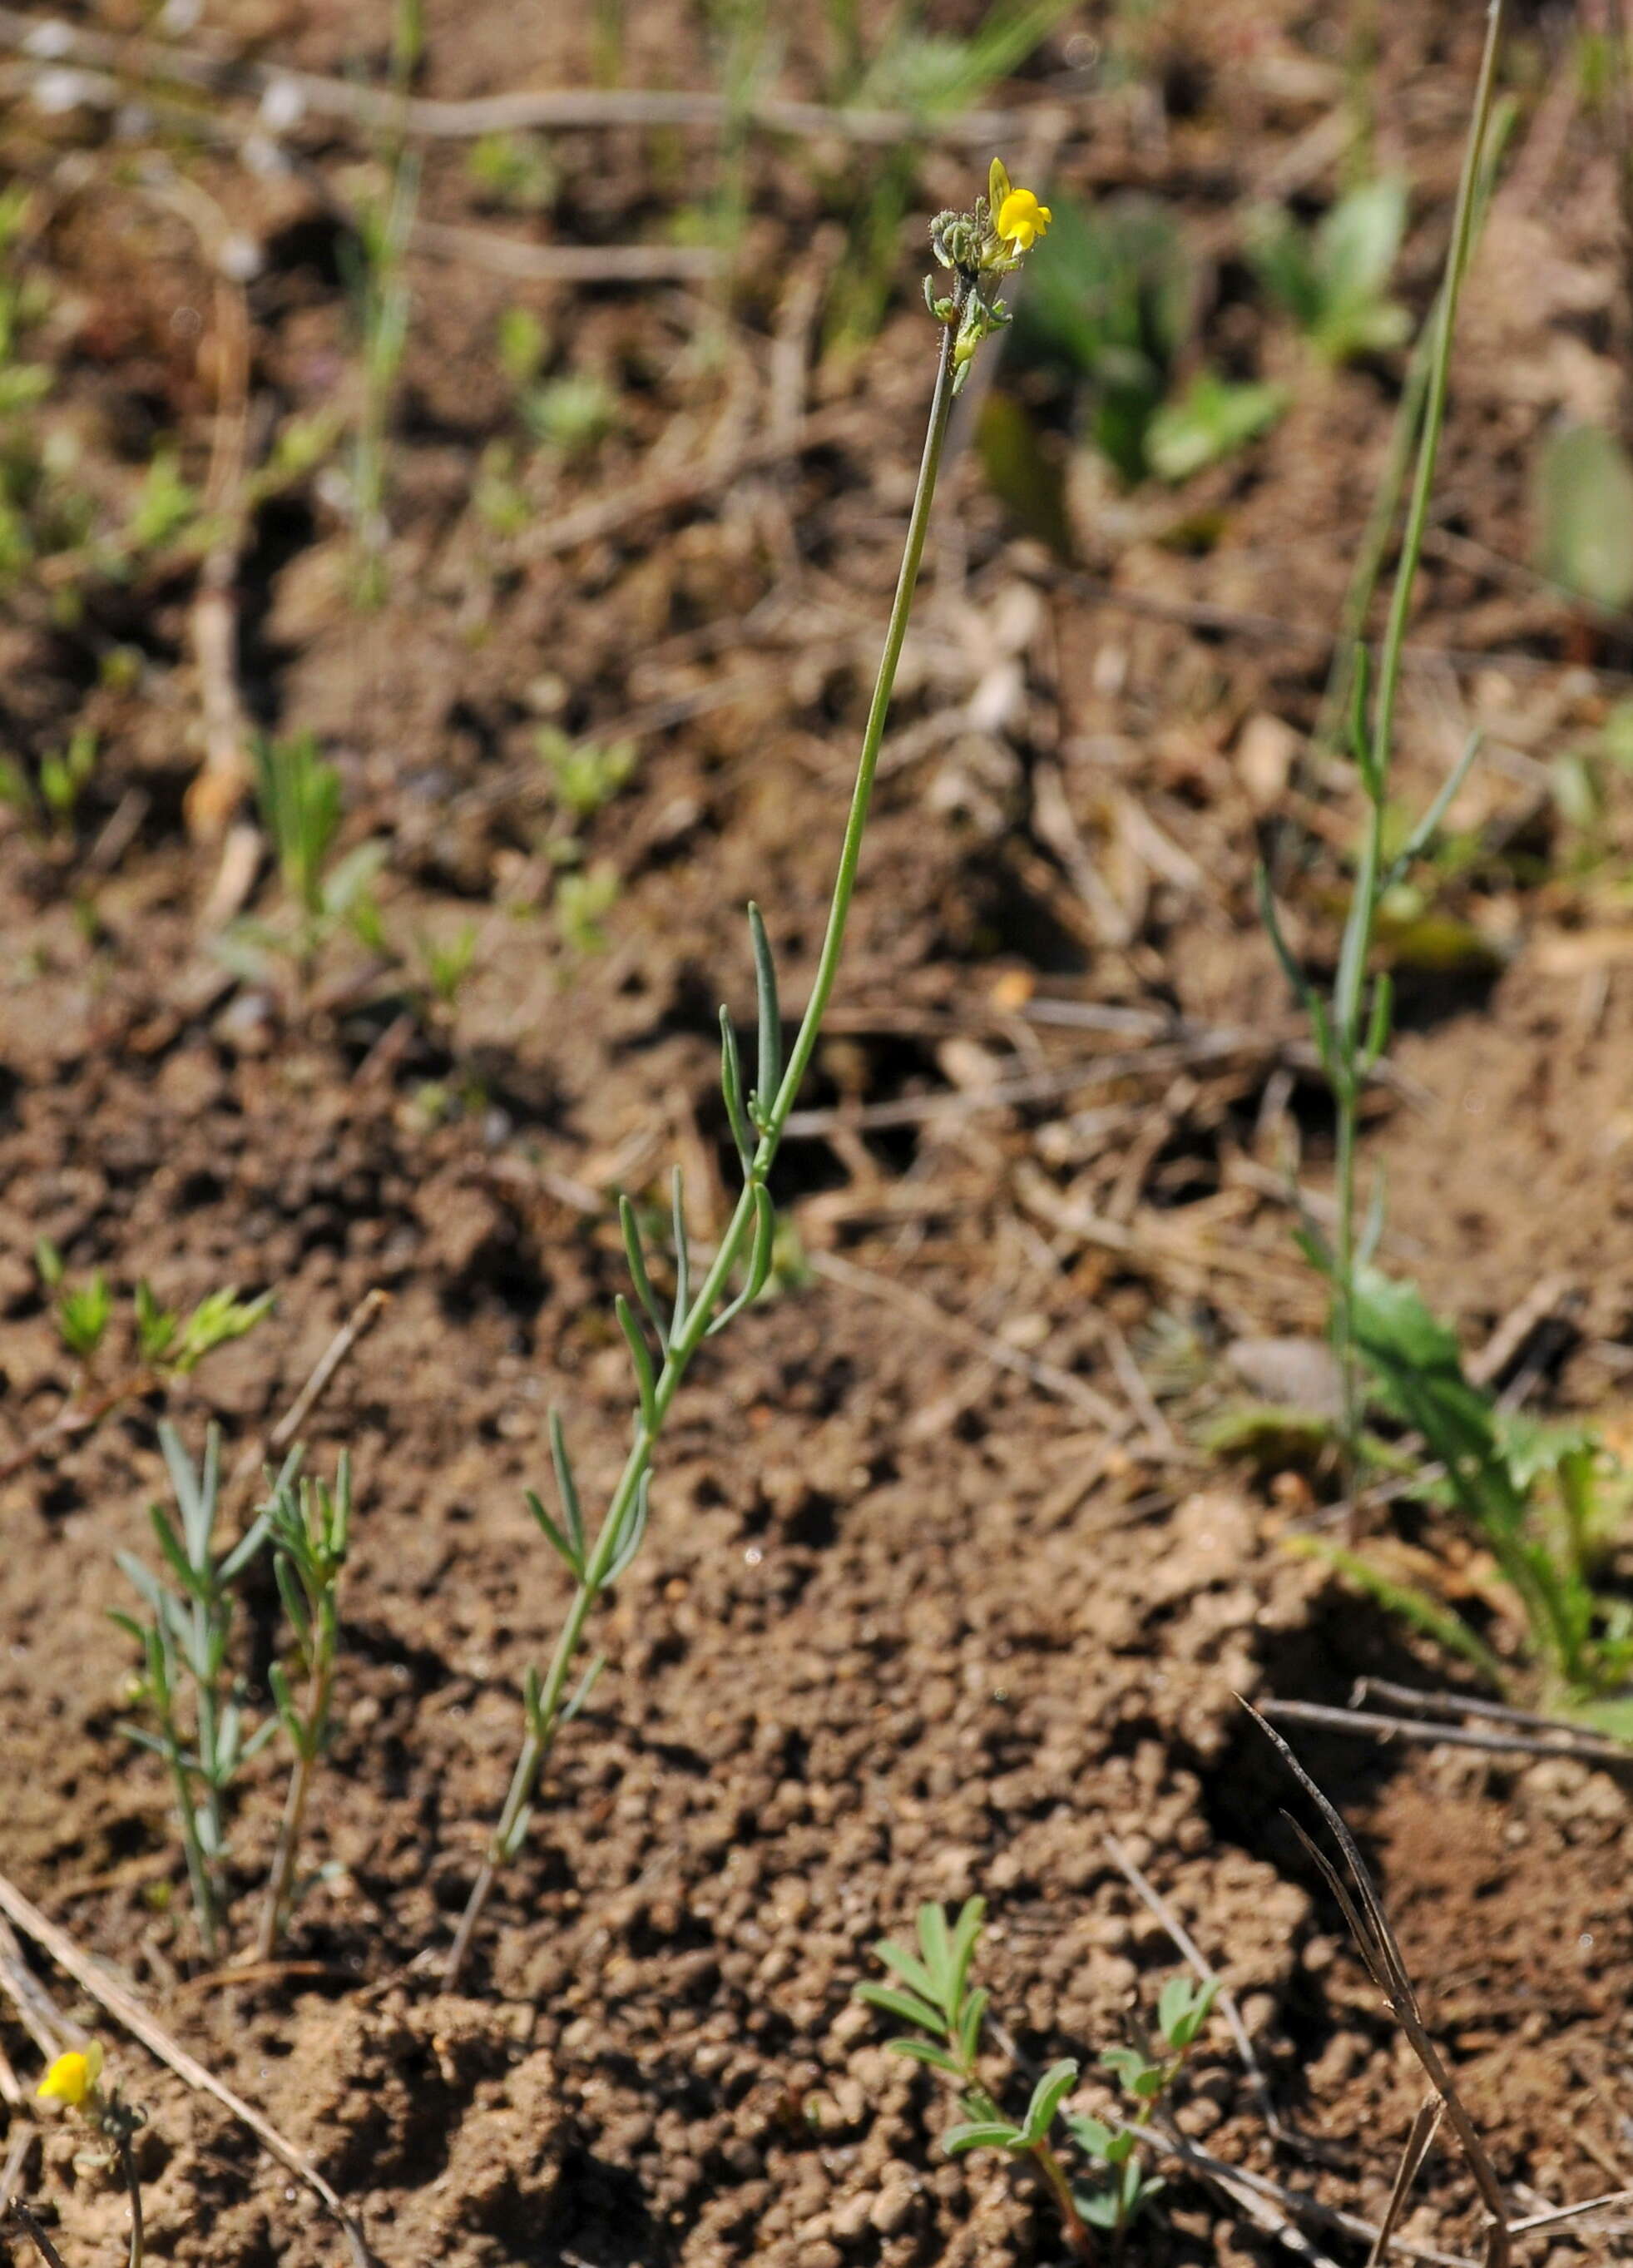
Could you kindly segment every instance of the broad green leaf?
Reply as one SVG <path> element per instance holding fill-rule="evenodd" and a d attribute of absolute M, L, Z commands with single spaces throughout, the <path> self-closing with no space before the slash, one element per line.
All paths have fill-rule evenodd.
<path fill-rule="evenodd" d="M 1542 448 L 1533 487 L 1536 562 L 1542 574 L 1592 605 L 1619 611 L 1633 600 L 1633 466 L 1613 433 L 1593 424 L 1575 424 L 1552 434 Z"/>

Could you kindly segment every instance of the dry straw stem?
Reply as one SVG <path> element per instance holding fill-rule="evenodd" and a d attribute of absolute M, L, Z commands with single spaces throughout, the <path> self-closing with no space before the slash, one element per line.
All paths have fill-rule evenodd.
<path fill-rule="evenodd" d="M 36 1944 L 100 2007 L 193 2090 L 209 2095 L 255 2136 L 271 2154 L 318 2197 L 344 2234 L 355 2268 L 379 2268 L 359 2222 L 316 2166 L 260 2112 L 220 2080 L 177 2043 L 149 2013 L 138 1999 L 37 1908 L 4 1876 L 0 1874 L 0 1913 Z M 8 1963 L 0 1975 L 15 1995 L 17 1990 Z M 18 1995 L 19 2012 L 26 2006 Z"/>
<path fill-rule="evenodd" d="M 1494 2167 L 1427 2029 L 1393 1927 L 1356 1844 L 1339 1813 L 1299 1763 L 1290 1746 L 1258 1711 L 1243 1703 L 1320 1810 L 1341 1852 L 1350 1874 L 1348 1882 L 1296 1821 L 1295 1832 L 1333 1890 L 1372 1977 L 1442 2102 L 1462 2148 L 1489 2216 L 1483 2259 L 1486 2268 L 1507 2268 L 1512 2257 L 1507 2208 Z"/>
<path fill-rule="evenodd" d="M 364 131 L 401 130 L 413 138 L 476 139 L 492 134 L 629 126 L 717 127 L 740 118 L 743 107 L 711 92 L 600 89 L 525 91 L 460 100 L 421 98 L 260 62 L 216 57 L 158 40 L 119 38 L 0 7 L 0 45 L 56 63 L 68 63 L 212 93 L 288 99 L 313 114 L 348 122 Z M 1038 111 L 969 111 L 933 122 L 899 109 L 829 107 L 763 97 L 747 106 L 748 122 L 765 130 L 805 136 L 827 136 L 890 148 L 907 139 L 979 145 L 1013 142 L 1037 122 Z"/>
<path fill-rule="evenodd" d="M 1348 1734 L 1421 1744 L 1454 1746 L 1488 1753 L 1563 1757 L 1626 1773 L 1633 1767 L 1633 1753 L 1627 1745 L 1563 1727 L 1549 1733 L 1485 1731 L 1439 1720 L 1429 1722 L 1351 1707 L 1338 1707 L 1297 1700 L 1271 1699 L 1264 1703 L 1264 1716 L 1284 1721 L 1303 1723 Z"/>

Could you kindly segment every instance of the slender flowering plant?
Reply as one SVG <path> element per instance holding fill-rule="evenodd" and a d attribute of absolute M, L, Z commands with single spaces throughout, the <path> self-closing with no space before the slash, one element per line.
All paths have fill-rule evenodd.
<path fill-rule="evenodd" d="M 66 2050 L 52 2061 L 36 2091 L 38 2099 L 76 2115 L 107 2143 L 110 2163 L 119 2173 L 130 2198 L 131 2227 L 128 2268 L 143 2268 L 144 2228 L 140 2187 L 133 2150 L 134 2138 L 146 2122 L 145 2111 L 124 2102 L 118 2086 L 105 2090 L 102 2082 L 105 2058 L 101 2042 L 92 2036 L 81 2047 Z"/>
<path fill-rule="evenodd" d="M 836 979 L 892 688 L 910 615 L 952 406 L 982 340 L 1008 319 L 997 288 L 1048 225 L 1049 212 L 1031 191 L 1013 189 L 1001 164 L 993 166 L 987 193 L 967 212 L 942 212 L 931 225 L 931 247 L 951 285 L 928 279 L 925 299 L 943 331 L 924 449 L 877 680 L 865 725 L 828 921 L 812 990 L 786 1059 L 776 973 L 765 924 L 756 906 L 747 909 L 759 1001 L 754 1086 L 747 1086 L 736 1030 L 722 1009 L 722 1087 L 744 1179 L 736 1204 L 708 1270 L 695 1282 L 688 1248 L 685 1199 L 678 1169 L 673 1182 L 673 1239 L 661 1299 L 633 1206 L 624 1198 L 619 1211 L 635 1300 L 619 1296 L 614 1311 L 629 1351 L 636 1391 L 633 1440 L 619 1481 L 598 1527 L 588 1526 L 559 1418 L 551 1415 L 550 1435 L 558 1502 L 554 1513 L 535 1496 L 528 1500 L 544 1537 L 574 1580 L 573 1597 L 546 1670 L 530 1670 L 524 1687 L 524 1733 L 509 1789 L 450 1951 L 447 1982 L 456 1982 L 499 1871 L 524 1844 L 539 1776 L 561 1729 L 582 1705 L 601 1663 L 577 1672 L 592 1609 L 638 1553 L 646 1528 L 653 1452 L 682 1380 L 700 1346 L 761 1295 L 770 1272 L 776 1217 L 767 1185 L 788 1120 L 812 1058 Z"/>
<path fill-rule="evenodd" d="M 997 292 L 997 282 L 1020 266 L 1026 253 L 1047 232 L 1053 214 L 1030 189 L 1013 188 L 1001 159 L 991 162 L 987 197 L 978 198 L 970 212 L 942 211 L 931 225 L 932 251 L 942 266 L 953 271 L 955 290 L 949 295 L 938 292 L 935 277 L 925 279 L 925 298 L 932 315 L 953 329 L 952 394 L 960 392 L 973 357 L 987 335 L 1010 321 L 1008 311 Z"/>

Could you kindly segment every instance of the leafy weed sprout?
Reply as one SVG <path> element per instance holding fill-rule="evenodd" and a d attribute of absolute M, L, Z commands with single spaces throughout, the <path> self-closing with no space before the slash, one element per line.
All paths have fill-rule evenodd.
<path fill-rule="evenodd" d="M 1319 355 L 1334 364 L 1389 350 L 1403 343 L 1410 327 L 1408 310 L 1387 293 L 1404 233 L 1407 216 L 1406 185 L 1394 178 L 1382 178 L 1350 189 L 1312 228 L 1305 230 L 1283 209 L 1258 215 L 1248 246 L 1253 266 L 1266 291 L 1291 316 Z"/>
<path fill-rule="evenodd" d="M 479 1867 L 448 1956 L 447 1982 L 457 1982 L 500 1870 L 517 1856 L 527 1834 L 539 1775 L 561 1729 L 582 1706 L 601 1666 L 600 1656 L 577 1671 L 592 1612 L 638 1553 L 647 1526 L 653 1454 L 680 1384 L 701 1346 L 761 1295 L 773 1270 L 777 1219 L 768 1184 L 785 1126 L 814 1051 L 838 971 L 891 694 L 910 615 L 953 402 L 982 340 L 1008 320 L 997 287 L 1048 222 L 1031 191 L 1012 189 L 1002 166 L 994 162 L 986 195 L 968 212 L 942 212 L 931 225 L 931 246 L 951 288 L 926 280 L 926 299 L 942 332 L 926 438 L 879 668 L 868 714 L 825 932 L 808 1001 L 787 1058 L 773 954 L 760 909 L 748 908 L 758 1006 L 754 1086 L 747 1084 L 738 1036 L 729 1012 L 722 1008 L 722 1094 L 743 1177 L 740 1192 L 712 1259 L 698 1277 L 688 1248 L 684 1188 L 677 1168 L 670 1189 L 673 1241 L 661 1298 L 633 1204 L 622 1198 L 619 1210 L 634 1297 L 618 1296 L 614 1313 L 629 1352 L 636 1395 L 632 1443 L 605 1513 L 592 1528 L 586 1519 L 559 1415 L 550 1415 L 550 1438 L 558 1503 L 553 1513 L 535 1494 L 528 1501 L 546 1542 L 565 1566 L 575 1587 L 554 1652 L 542 1673 L 530 1668 L 523 1690 L 524 1730 L 507 1796 Z"/>
<path fill-rule="evenodd" d="M 165 1565 L 179 1587 L 173 1589 L 132 1554 L 118 1554 L 118 1564 L 147 1609 L 146 1621 L 116 1610 L 111 1617 L 141 1649 L 142 1663 L 131 1692 L 150 1721 L 121 1725 L 125 1735 L 164 1761 L 170 1773 L 201 1944 L 208 1961 L 218 1957 L 227 1850 L 226 1803 L 238 1772 L 277 1729 L 276 1716 L 249 1731 L 230 1659 L 236 1584 L 263 1546 L 272 1524 L 271 1506 L 261 1511 L 237 1543 L 217 1557 L 214 1539 L 220 1495 L 220 1430 L 210 1427 L 202 1465 L 195 1469 L 174 1429 L 164 1424 L 158 1438 L 175 1498 L 177 1518 L 155 1502 L 149 1513 Z"/>
<path fill-rule="evenodd" d="M 288 955 L 304 996 L 323 947 L 346 924 L 371 939 L 378 929 L 369 890 L 386 856 L 383 844 L 369 839 L 337 859 L 333 855 L 342 810 L 339 771 L 320 753 L 314 735 L 306 731 L 283 740 L 259 739 L 254 748 L 257 803 L 276 859 L 288 909 L 271 923 L 239 923 L 227 948 L 249 946 L 248 961 L 260 974 L 260 956 L 268 950 Z"/>
<path fill-rule="evenodd" d="M 219 1286 L 187 1312 L 162 1307 L 145 1278 L 137 1281 L 127 1322 L 127 1357 L 110 1380 L 106 1352 L 119 1311 L 104 1270 L 98 1269 L 84 1282 L 70 1283 L 63 1256 L 51 1240 L 42 1237 L 35 1242 L 34 1263 L 41 1285 L 53 1298 L 53 1320 L 60 1344 L 78 1367 L 65 1400 L 50 1421 L 0 1464 L 0 1477 L 19 1469 L 54 1441 L 86 1432 L 120 1406 L 145 1395 L 166 1391 L 194 1371 L 213 1351 L 248 1334 L 271 1309 L 274 1293 L 243 1300 L 236 1285 Z"/>
<path fill-rule="evenodd" d="M 349 1458 L 342 1452 L 333 1488 L 284 1469 L 264 1513 L 278 1589 L 295 1640 L 295 1671 L 305 1687 L 298 1699 L 284 1666 L 275 1661 L 268 1672 L 275 1705 L 293 1753 L 291 1774 L 256 1942 L 257 1958 L 268 1959 L 288 1922 L 298 1892 L 296 1865 L 312 1778 L 328 1739 L 332 1689 L 340 1648 L 339 1594 L 349 1549 L 352 1504 Z"/>
<path fill-rule="evenodd" d="M 1420 1435 L 1440 1476 L 1423 1475 L 1420 1493 L 1453 1506 L 1489 1551 L 1512 1599 L 1543 1678 L 1542 1701 L 1618 1737 L 1633 1737 L 1633 1701 L 1622 1697 L 1633 1672 L 1633 1609 L 1601 1593 L 1597 1580 L 1627 1507 L 1628 1484 L 1592 1432 L 1578 1425 L 1546 1424 L 1505 1412 L 1465 1373 L 1455 1334 L 1434 1316 L 1416 1288 L 1365 1266 L 1358 1270 L 1353 1310 L 1358 1350 L 1389 1415 Z M 1465 1616 L 1360 1554 L 1310 1537 L 1305 1546 L 1327 1558 L 1353 1582 L 1470 1662 L 1502 1694 L 1510 1689 L 1507 1667 Z"/>
<path fill-rule="evenodd" d="M 1107 2233 L 1119 2259 L 1125 2236 L 1165 2184 L 1147 2171 L 1139 2149 L 1153 2116 L 1174 2083 L 1211 2010 L 1218 1980 L 1196 1984 L 1182 1975 L 1170 1978 L 1160 1997 L 1156 2024 L 1161 2045 L 1154 2054 L 1137 2045 L 1108 2049 L 1099 2058 L 1129 2098 L 1129 2116 L 1114 2120 L 1063 2110 L 1081 2073 L 1076 2058 L 1058 2059 L 1038 2078 L 1020 2118 L 1009 2117 L 980 2075 L 981 2041 L 990 1994 L 970 1981 L 985 1911 L 982 1898 L 967 1900 L 951 1927 L 940 1904 L 926 1902 L 917 1911 L 918 1952 L 886 1940 L 873 1948 L 894 1981 L 858 1984 L 855 1997 L 913 2028 L 887 2043 L 891 2051 L 942 2072 L 956 2083 L 963 2117 L 941 2137 L 950 2156 L 989 2147 L 1033 2165 L 1060 2212 L 1066 2237 L 1081 2257 L 1095 2257 L 1094 2230 Z M 1053 2138 L 1059 2120 L 1096 2174 L 1087 2184 L 1074 2183 Z"/>

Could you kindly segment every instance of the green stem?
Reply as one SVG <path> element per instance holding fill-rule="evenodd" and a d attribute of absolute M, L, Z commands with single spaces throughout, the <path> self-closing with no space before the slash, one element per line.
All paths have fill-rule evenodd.
<path fill-rule="evenodd" d="M 771 1102 L 739 1198 L 709 1270 L 683 1322 L 675 1330 L 655 1387 L 651 1411 L 636 1427 L 632 1446 L 563 1624 L 517 1760 L 509 1792 L 450 1950 L 445 1982 L 455 1985 L 500 1866 L 515 1853 L 541 1771 L 552 1748 L 587 1618 L 603 1587 L 651 1462 L 653 1450 L 678 1389 L 751 1239 L 757 1213 L 756 1192 L 767 1180 L 816 1043 L 837 976 L 891 694 L 908 623 L 953 401 L 956 322 L 945 326 L 922 462 L 880 664 L 864 732 L 828 922 L 810 995 L 780 1087 Z"/>
<path fill-rule="evenodd" d="M 143 2268 L 144 2252 L 144 2226 L 140 2185 L 129 2136 L 121 2135 L 117 2146 L 121 2172 L 129 2195 L 131 2206 L 131 2231 L 128 2268 Z"/>
<path fill-rule="evenodd" d="M 269 1960 L 289 1921 L 296 1865 L 308 1796 L 328 1711 L 329 1693 L 335 1664 L 334 1638 L 326 1644 L 320 1628 L 318 1656 L 313 1662 L 307 1690 L 307 1708 L 294 1757 L 276 1847 L 268 1877 L 255 1949 L 256 1959 Z"/>
<path fill-rule="evenodd" d="M 1406 633 L 1428 519 L 1445 417 L 1456 313 L 1472 241 L 1482 154 L 1493 107 L 1504 0 L 1490 0 L 1486 37 L 1458 191 L 1446 273 L 1436 309 L 1421 438 L 1401 551 L 1380 652 L 1370 739 L 1362 766 L 1370 807 L 1333 998 L 1334 1044 L 1341 1074 L 1333 1080 L 1337 1119 L 1335 1346 L 1341 1370 L 1344 1453 L 1351 1469 L 1358 1463 L 1361 1401 L 1353 1328 L 1356 1254 L 1355 1227 L 1361 1000 L 1379 908 L 1383 830 Z"/>
<path fill-rule="evenodd" d="M 1045 2141 L 1032 2146 L 1031 2155 L 1052 2192 L 1061 2213 L 1069 2242 L 1081 2258 L 1093 2258 L 1095 2247 L 1092 2233 L 1078 2209 L 1067 2176 L 1051 2146 Z"/>

